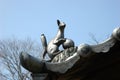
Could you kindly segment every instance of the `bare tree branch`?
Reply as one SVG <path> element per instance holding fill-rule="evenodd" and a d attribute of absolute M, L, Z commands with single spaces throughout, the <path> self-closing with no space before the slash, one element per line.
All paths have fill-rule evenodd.
<path fill-rule="evenodd" d="M 1 40 L 0 43 L 0 58 L 1 58 L 0 60 L 3 65 L 5 69 L 5 71 L 4 72 L 2 71 L 0 71 L 0 76 L 4 77 L 6 80 L 31 80 L 30 76 L 30 72 L 27 71 L 22 68 L 20 64 L 19 58 L 19 54 L 20 52 L 24 52 L 24 51 L 29 53 L 33 55 L 34 56 L 38 57 L 39 56 L 41 52 L 40 45 L 36 43 L 29 38 L 30 39 L 22 40 L 13 39 L 5 40 Z M 3 73 L 5 72 L 7 73 Z"/>
<path fill-rule="evenodd" d="M 99 42 L 92 33 L 89 33 L 90 36 L 95 43 L 98 44 Z"/>

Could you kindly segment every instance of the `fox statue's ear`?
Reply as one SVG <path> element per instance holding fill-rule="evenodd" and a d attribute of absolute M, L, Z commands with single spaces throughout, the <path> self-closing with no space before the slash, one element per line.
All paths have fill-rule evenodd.
<path fill-rule="evenodd" d="M 60 22 L 58 19 L 57 21 L 58 27 L 60 23 Z"/>

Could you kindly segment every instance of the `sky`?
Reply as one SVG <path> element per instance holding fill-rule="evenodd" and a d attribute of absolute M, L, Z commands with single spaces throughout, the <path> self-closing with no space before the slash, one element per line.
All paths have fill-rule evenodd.
<path fill-rule="evenodd" d="M 74 40 L 76 46 L 82 43 L 93 44 L 94 44 L 94 40 L 91 37 L 93 34 L 98 42 L 100 42 L 104 40 L 110 36 L 114 28 L 119 27 L 120 27 L 120 0 L 0 0 L 0 40 L 4 39 L 8 39 L 14 37 L 21 39 L 26 39 L 24 38 L 29 37 L 32 39 L 37 41 L 41 43 L 40 39 L 40 35 L 44 33 L 46 37 L 48 42 L 56 35 L 58 28 L 56 20 L 58 19 L 61 21 L 66 23 L 65 33 L 65 37 Z"/>

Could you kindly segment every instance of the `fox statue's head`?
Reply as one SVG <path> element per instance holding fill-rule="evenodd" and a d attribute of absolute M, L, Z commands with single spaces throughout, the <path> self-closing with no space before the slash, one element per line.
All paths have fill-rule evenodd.
<path fill-rule="evenodd" d="M 59 29 L 64 29 L 66 25 L 64 22 L 59 22 L 61 21 L 57 20 L 57 23 L 59 27 Z"/>

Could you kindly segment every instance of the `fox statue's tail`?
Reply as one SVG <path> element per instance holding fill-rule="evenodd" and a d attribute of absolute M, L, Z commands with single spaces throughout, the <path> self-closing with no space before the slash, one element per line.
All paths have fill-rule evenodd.
<path fill-rule="evenodd" d="M 43 60 L 47 52 L 47 42 L 46 38 L 44 34 L 41 34 L 41 40 L 43 48 L 43 53 L 42 51 L 43 55 Z"/>

